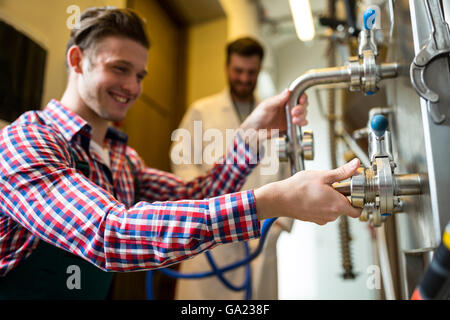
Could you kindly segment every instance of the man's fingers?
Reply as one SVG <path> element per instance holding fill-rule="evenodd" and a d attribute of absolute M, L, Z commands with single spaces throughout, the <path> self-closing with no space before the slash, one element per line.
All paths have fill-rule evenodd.
<path fill-rule="evenodd" d="M 306 94 L 302 94 L 299 98 L 298 101 L 298 105 L 296 105 L 293 109 L 292 107 L 291 114 L 293 123 L 299 126 L 305 126 L 309 123 L 306 119 L 308 102 L 308 98 Z"/>
<path fill-rule="evenodd" d="M 353 207 L 345 196 L 341 196 L 347 199 L 345 199 L 345 204 L 342 209 L 342 214 L 349 216 L 353 218 L 359 218 L 361 214 L 362 210 L 361 208 L 357 208 Z"/>
<path fill-rule="evenodd" d="M 298 104 L 303 105 L 307 105 L 308 103 L 308 98 L 306 94 L 304 93 L 299 97 L 298 102 Z"/>
<path fill-rule="evenodd" d="M 307 114 L 307 110 L 305 106 L 302 106 L 298 105 L 291 110 L 291 114 L 293 123 L 298 125 L 300 126 L 304 126 L 308 124 L 308 122 L 306 119 Z"/>
<path fill-rule="evenodd" d="M 338 210 L 339 215 L 344 215 L 349 216 L 353 218 L 357 218 L 361 215 L 362 209 L 353 207 L 347 197 L 339 193 L 337 195 L 339 199 L 336 199 L 335 202 L 338 206 L 337 210 Z"/>
<path fill-rule="evenodd" d="M 362 212 L 362 208 L 359 208 L 351 207 L 351 211 L 347 214 L 351 217 L 354 218 L 359 218 Z"/>
<path fill-rule="evenodd" d="M 349 178 L 355 173 L 358 168 L 360 164 L 360 162 L 358 158 L 356 158 L 341 167 L 328 171 L 328 172 L 325 177 L 325 182 L 329 184 L 340 181 L 345 180 Z"/>
<path fill-rule="evenodd" d="M 291 115 L 294 117 L 304 115 L 308 114 L 307 113 L 307 108 L 303 106 L 297 105 L 299 106 L 294 107 L 291 111 Z"/>
<path fill-rule="evenodd" d="M 269 99 L 269 103 L 273 105 L 273 104 L 281 106 L 285 106 L 288 100 L 290 93 L 290 92 L 287 88 L 280 93 L 270 98 Z"/>
<path fill-rule="evenodd" d="M 287 103 L 288 99 L 290 95 L 290 92 L 287 88 L 280 93 L 274 96 L 272 96 L 264 100 L 261 104 L 263 107 L 263 109 L 279 112 L 277 110 L 280 108 L 284 108 L 284 107 Z"/>
<path fill-rule="evenodd" d="M 308 123 L 308 122 L 305 118 L 301 117 L 302 118 L 298 117 L 294 117 L 292 120 L 294 124 L 299 125 L 297 126 L 303 127 L 307 125 Z"/>

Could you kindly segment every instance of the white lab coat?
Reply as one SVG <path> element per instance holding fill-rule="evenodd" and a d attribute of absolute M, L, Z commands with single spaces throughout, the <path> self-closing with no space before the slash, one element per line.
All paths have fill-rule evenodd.
<path fill-rule="evenodd" d="M 181 123 L 179 128 L 187 129 L 193 138 L 194 132 L 194 121 L 201 121 L 203 134 L 209 128 L 219 129 L 225 138 L 227 129 L 237 129 L 240 125 L 240 119 L 233 105 L 228 87 L 218 94 L 204 98 L 194 103 L 187 111 Z M 252 299 L 278 299 L 276 243 L 282 230 L 290 231 L 293 223 L 292 219 L 282 218 L 272 225 L 266 241 L 266 246 L 261 255 L 252 262 Z M 225 287 L 216 276 L 200 279 L 178 279 L 176 289 L 176 299 L 188 299 L 199 300 L 216 299 L 231 300 L 244 299 L 245 295 L 244 291 L 235 292 Z M 220 245 L 210 251 L 218 266 L 224 266 L 239 260 L 245 257 L 243 243 L 233 243 Z M 262 185 L 288 177 L 288 169 L 286 164 L 280 163 L 279 171 L 272 175 L 261 175 L 259 166 L 255 168 L 248 178 L 242 190 L 253 189 Z M 213 166 L 203 162 L 202 164 L 172 164 L 172 171 L 187 182 L 204 173 Z M 205 255 L 201 254 L 180 264 L 180 272 L 189 273 L 211 270 Z M 236 286 L 241 286 L 245 276 L 245 267 L 241 267 L 236 270 L 226 272 L 225 277 Z M 259 239 L 248 242 L 252 251 L 256 249 Z M 192 142 L 191 156 L 194 160 L 194 152 L 202 152 L 199 148 L 195 151 Z M 224 141 L 223 146 L 223 152 L 227 151 L 228 147 Z M 212 142 L 203 142 L 204 145 Z"/>

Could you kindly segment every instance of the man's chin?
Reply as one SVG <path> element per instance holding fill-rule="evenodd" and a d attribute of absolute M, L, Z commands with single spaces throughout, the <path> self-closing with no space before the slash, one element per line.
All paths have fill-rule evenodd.
<path fill-rule="evenodd" d="M 124 116 L 118 116 L 112 117 L 108 120 L 110 121 L 115 122 L 121 122 L 125 120 L 126 119 L 126 115 Z"/>
<path fill-rule="evenodd" d="M 252 97 L 253 97 L 253 90 L 232 90 L 232 93 L 238 98 L 242 100 L 246 100 Z"/>
<path fill-rule="evenodd" d="M 115 122 L 120 122 L 125 120 L 127 114 L 115 114 L 107 113 L 109 114 L 104 114 L 102 118 L 108 121 Z"/>
<path fill-rule="evenodd" d="M 116 122 L 123 121 L 126 117 L 130 108 L 131 108 L 131 105 L 127 105 L 126 107 L 118 108 L 115 106 L 111 107 L 113 108 L 108 108 L 111 110 L 106 109 L 103 115 L 105 120 Z"/>

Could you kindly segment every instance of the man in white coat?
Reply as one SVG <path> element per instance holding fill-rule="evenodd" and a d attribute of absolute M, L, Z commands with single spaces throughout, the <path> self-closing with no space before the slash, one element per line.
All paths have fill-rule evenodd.
<path fill-rule="evenodd" d="M 213 161 L 206 161 L 204 152 L 206 143 L 202 136 L 208 129 L 219 130 L 222 137 L 226 137 L 226 129 L 238 129 L 240 124 L 252 111 L 259 102 L 254 93 L 264 54 L 263 46 L 253 38 L 246 37 L 235 40 L 227 45 L 226 73 L 229 86 L 219 93 L 199 100 L 191 105 L 184 116 L 179 128 L 187 130 L 191 137 L 191 155 L 188 159 L 198 161 L 185 161 L 188 163 L 176 164 L 172 155 L 172 169 L 175 174 L 188 181 L 204 173 L 211 168 Z M 276 241 L 283 230 L 290 231 L 293 222 L 290 218 L 277 219 L 272 226 L 266 240 L 266 245 L 261 255 L 252 262 L 252 299 L 278 299 Z M 200 279 L 178 279 L 176 289 L 176 299 L 222 299 L 226 300 L 241 299 L 245 297 L 244 291 L 235 292 L 225 287 L 216 276 Z M 277 172 L 263 171 L 260 164 L 249 177 L 242 190 L 251 189 L 289 176 L 287 166 L 277 163 Z M 244 243 L 233 243 L 211 249 L 211 254 L 220 268 L 244 258 L 245 254 Z M 179 271 L 185 273 L 192 273 L 212 270 L 204 254 L 181 263 Z M 225 273 L 225 277 L 235 286 L 240 286 L 244 283 L 245 275 L 245 267 L 241 267 L 235 270 Z M 250 247 L 255 250 L 259 240 L 250 243 Z M 172 148 L 179 143 L 179 139 L 175 136 Z M 222 141 L 220 146 L 225 150 L 227 148 L 226 141 Z M 196 143 L 201 143 L 202 147 L 194 147 Z M 215 156 L 222 154 L 221 149 Z"/>

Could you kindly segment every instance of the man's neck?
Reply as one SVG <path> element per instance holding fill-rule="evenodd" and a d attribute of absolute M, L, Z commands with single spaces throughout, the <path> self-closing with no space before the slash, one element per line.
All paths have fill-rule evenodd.
<path fill-rule="evenodd" d="M 61 103 L 75 113 L 88 122 L 92 129 L 92 139 L 96 142 L 101 146 L 103 146 L 107 130 L 109 125 L 108 121 L 101 118 L 90 108 L 82 101 L 78 95 L 72 94 L 70 90 L 66 90 L 62 98 L 61 99 Z"/>
<path fill-rule="evenodd" d="M 254 102 L 254 98 L 253 95 L 246 96 L 244 97 L 235 95 L 232 91 L 231 93 L 231 97 L 234 103 L 240 103 L 244 104 L 245 103 L 252 104 Z"/>

